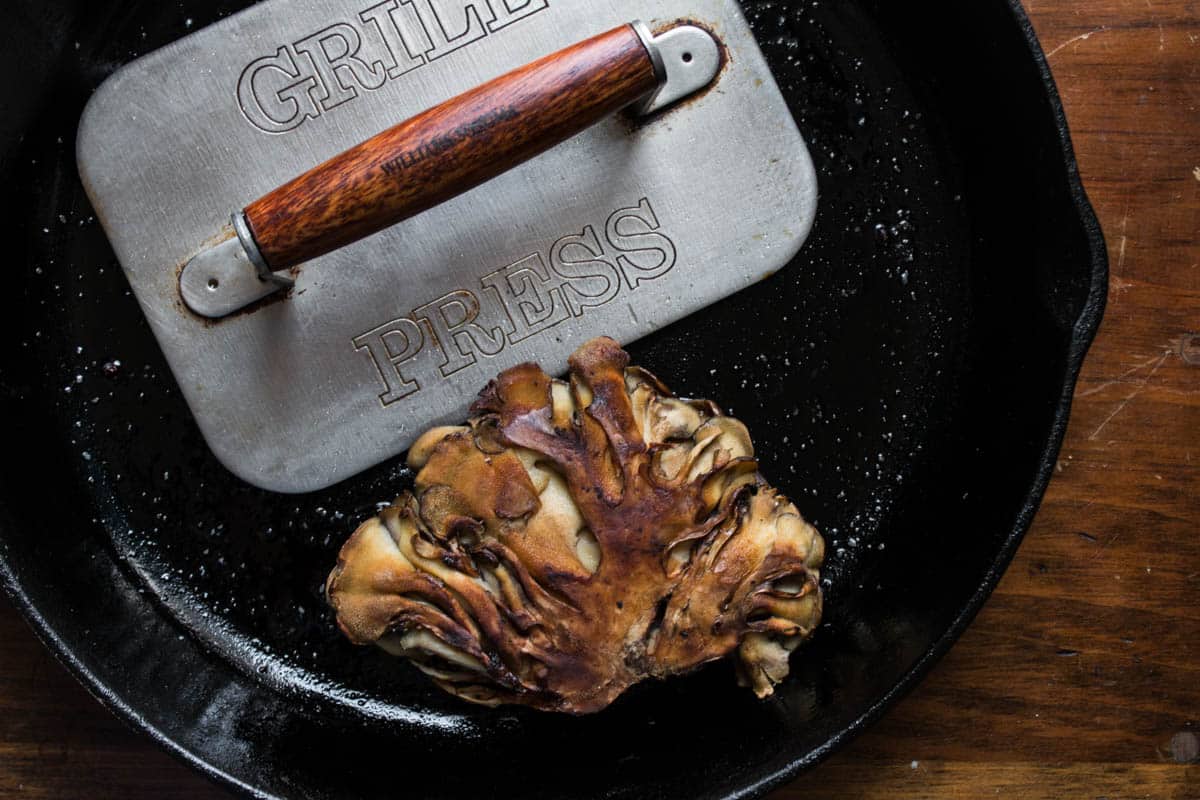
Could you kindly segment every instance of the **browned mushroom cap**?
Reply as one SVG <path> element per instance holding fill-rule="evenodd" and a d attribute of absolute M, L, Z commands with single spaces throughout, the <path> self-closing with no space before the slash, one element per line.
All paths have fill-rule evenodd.
<path fill-rule="evenodd" d="M 468 426 L 431 430 L 410 450 L 410 463 L 419 470 L 415 490 L 360 528 L 343 548 L 326 590 L 346 637 L 408 658 L 449 692 L 481 705 L 522 704 L 546 710 L 585 714 L 603 709 L 632 685 L 648 677 L 665 678 L 735 654 L 740 678 L 762 698 L 787 675 L 789 654 L 819 625 L 823 603 L 818 579 L 825 546 L 818 532 L 759 475 L 747 429 L 710 403 L 676 399 L 653 374 L 629 366 L 629 357 L 613 340 L 597 338 L 572 356 L 568 381 L 553 380 L 533 364 L 505 371 L 481 393 Z"/>

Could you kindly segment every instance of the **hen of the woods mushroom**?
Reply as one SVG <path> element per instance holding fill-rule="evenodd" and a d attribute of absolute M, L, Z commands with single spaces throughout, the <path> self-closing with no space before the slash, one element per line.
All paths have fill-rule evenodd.
<path fill-rule="evenodd" d="M 709 402 L 676 399 L 654 375 L 629 365 L 629 357 L 613 340 L 595 339 L 571 358 L 569 382 L 553 380 L 532 364 L 501 373 L 479 396 L 467 427 L 432 429 L 410 450 L 410 462 L 418 471 L 415 488 L 353 533 L 327 583 L 327 596 L 348 639 L 409 658 L 447 692 L 484 705 L 515 704 L 578 714 L 602 710 L 629 687 L 648 677 L 667 678 L 734 653 L 740 680 L 763 698 L 787 675 L 789 654 L 817 628 L 823 606 L 818 574 L 823 561 L 823 539 L 792 504 L 761 478 L 747 429 Z"/>

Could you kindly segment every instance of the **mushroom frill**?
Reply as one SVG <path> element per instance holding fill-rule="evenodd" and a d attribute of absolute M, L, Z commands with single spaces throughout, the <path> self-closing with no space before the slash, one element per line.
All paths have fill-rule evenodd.
<path fill-rule="evenodd" d="M 678 399 L 652 374 L 635 366 L 615 341 L 597 338 L 574 353 L 567 381 L 554 380 L 530 363 L 504 372 L 479 395 L 468 426 L 430 430 L 409 452 L 410 463 L 417 470 L 415 489 L 359 528 L 347 542 L 327 583 L 327 595 L 342 630 L 354 644 L 373 644 L 413 662 L 445 690 L 471 702 L 487 705 L 520 704 L 544 710 L 580 714 L 601 711 L 631 686 L 647 678 L 667 678 L 733 654 L 740 681 L 765 698 L 789 671 L 789 655 L 817 628 L 823 611 L 819 577 L 824 551 L 823 539 L 794 506 L 761 477 L 746 427 L 709 402 Z"/>

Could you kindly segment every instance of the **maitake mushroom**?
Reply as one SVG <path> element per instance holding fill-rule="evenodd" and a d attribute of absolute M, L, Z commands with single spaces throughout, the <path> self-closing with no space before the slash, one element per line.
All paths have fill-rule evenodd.
<path fill-rule="evenodd" d="M 596 339 L 571 358 L 569 382 L 553 380 L 531 363 L 504 372 L 481 393 L 468 426 L 431 430 L 410 450 L 410 464 L 419 469 L 414 494 L 406 493 L 377 517 L 362 525 L 343 548 L 326 592 L 348 639 L 409 658 L 444 689 L 464 699 L 485 705 L 516 704 L 578 714 L 600 711 L 638 681 L 680 674 L 735 652 L 740 680 L 763 698 L 787 675 L 789 654 L 817 628 L 823 607 L 818 572 L 823 562 L 824 541 L 797 509 L 759 476 L 747 429 L 709 402 L 677 400 L 650 372 L 628 366 L 630 357 L 612 339 Z"/>

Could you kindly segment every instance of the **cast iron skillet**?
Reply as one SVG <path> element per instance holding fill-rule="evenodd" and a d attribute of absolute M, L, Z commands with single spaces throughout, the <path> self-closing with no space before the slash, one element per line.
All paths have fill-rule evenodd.
<path fill-rule="evenodd" d="M 793 677 L 766 703 L 735 687 L 730 667 L 718 664 L 684 680 L 638 688 L 602 715 L 581 719 L 469 707 L 439 693 L 412 669 L 375 651 L 353 649 L 336 634 L 321 597 L 320 584 L 351 528 L 412 479 L 399 460 L 320 495 L 284 499 L 249 488 L 228 475 L 205 449 L 81 191 L 73 159 L 73 135 L 88 94 L 117 66 L 242 6 L 244 2 L 22 0 L 7 7 L 0 176 L 12 212 L 0 322 L 1 408 L 7 429 L 0 472 L 0 579 L 48 647 L 107 705 L 205 773 L 256 797 L 728 798 L 760 795 L 816 762 L 876 718 L 923 674 L 969 623 L 1007 565 L 1042 496 L 1065 429 L 1074 381 L 1102 314 L 1107 274 L 1102 237 L 1079 182 L 1063 116 L 1044 57 L 1016 0 L 811 0 L 746 0 L 748 13 L 819 164 L 823 204 L 815 235 L 795 263 L 777 277 L 632 347 L 635 358 L 685 394 L 714 397 L 750 424 L 766 471 L 828 535 L 828 623 L 794 663 Z"/>

